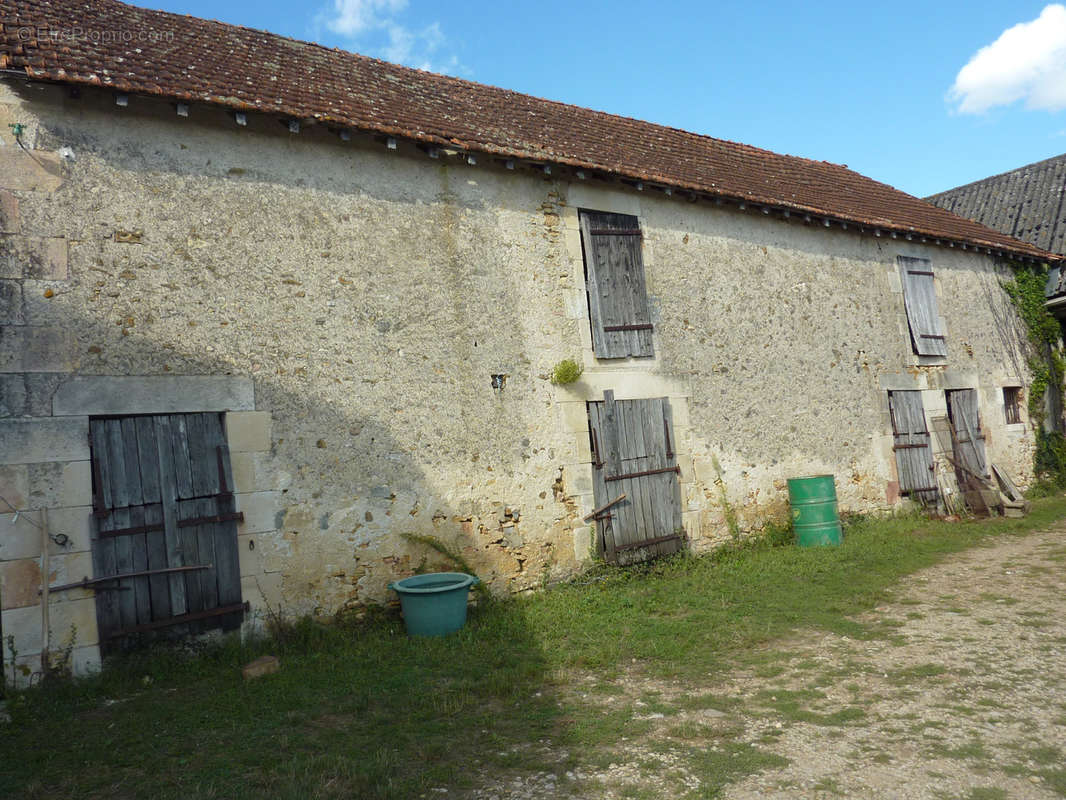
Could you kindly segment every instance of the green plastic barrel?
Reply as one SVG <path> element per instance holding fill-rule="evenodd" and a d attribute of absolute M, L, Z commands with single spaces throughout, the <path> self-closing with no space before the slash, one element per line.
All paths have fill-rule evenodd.
<path fill-rule="evenodd" d="M 839 545 L 842 538 L 842 529 L 839 519 L 834 475 L 821 475 L 808 477 L 788 479 L 789 498 L 797 544 L 802 547 L 826 545 Z"/>
<path fill-rule="evenodd" d="M 408 634 L 412 636 L 442 636 L 461 629 L 466 622 L 469 587 L 479 582 L 479 578 L 463 573 L 430 573 L 410 577 L 387 585 L 399 594 L 404 619 Z"/>

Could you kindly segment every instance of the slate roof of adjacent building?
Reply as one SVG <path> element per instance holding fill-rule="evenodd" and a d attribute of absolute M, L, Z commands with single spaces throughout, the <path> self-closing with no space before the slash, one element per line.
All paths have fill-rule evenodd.
<path fill-rule="evenodd" d="M 1016 255 L 1048 259 L 1045 251 L 943 210 L 837 164 L 796 157 L 414 69 L 249 28 L 131 6 L 111 0 L 0 0 L 0 70 L 40 80 L 105 87 L 123 92 L 214 104 L 237 110 L 256 111 L 498 156 L 558 164 L 725 198 L 832 218 L 838 221 L 973 244 Z"/>
<path fill-rule="evenodd" d="M 1066 255 L 1066 154 L 1065 154 L 932 195 L 926 199 L 933 204 L 959 215 L 976 221 L 1041 248 L 1062 255 Z"/>

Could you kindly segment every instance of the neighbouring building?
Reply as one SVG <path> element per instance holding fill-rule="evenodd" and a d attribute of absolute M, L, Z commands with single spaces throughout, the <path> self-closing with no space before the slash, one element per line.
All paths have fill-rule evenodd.
<path fill-rule="evenodd" d="M 1025 414 L 1025 335 L 1001 284 L 1009 261 L 1053 261 L 1051 254 L 830 163 L 801 159 L 406 68 L 257 31 L 110 2 L 0 0 L 0 512 L 0 617 L 8 672 L 18 680 L 40 669 L 41 653 L 89 671 L 106 649 L 157 630 L 255 625 L 274 613 L 323 613 L 388 598 L 387 582 L 442 562 L 413 536 L 432 536 L 461 554 L 496 593 L 518 592 L 575 574 L 597 553 L 619 564 L 685 546 L 700 552 L 730 540 L 733 515 L 743 535 L 787 513 L 786 478 L 832 472 L 845 511 L 886 511 L 906 502 L 944 503 L 957 493 L 956 471 L 1000 465 L 1022 485 L 1030 479 L 1033 438 Z M 555 386 L 552 370 L 567 357 L 584 367 L 578 382 Z"/>
<path fill-rule="evenodd" d="M 1066 255 L 1066 154 L 1064 154 L 939 193 L 925 199 L 930 202 L 957 215 L 965 217 L 1061 256 Z M 1060 266 L 1052 266 L 1045 291 L 1048 310 L 1061 321 L 1066 318 L 1066 275 Z M 1062 431 L 1065 426 L 1062 387 L 1050 386 L 1045 399 L 1046 411 L 1044 425 L 1049 429 Z"/>
<path fill-rule="evenodd" d="M 970 219 L 1048 251 L 1061 255 L 1066 254 L 1066 154 L 1064 154 L 932 195 L 925 200 L 957 215 Z"/>

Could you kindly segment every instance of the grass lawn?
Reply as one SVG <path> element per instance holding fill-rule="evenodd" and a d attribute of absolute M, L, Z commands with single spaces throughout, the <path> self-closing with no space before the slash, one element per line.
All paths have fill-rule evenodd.
<path fill-rule="evenodd" d="M 627 570 L 598 568 L 577 581 L 534 596 L 475 608 L 465 630 L 444 639 L 410 640 L 399 619 L 383 616 L 366 623 L 325 625 L 304 621 L 288 627 L 279 639 L 240 643 L 235 639 L 205 647 L 195 658 L 157 650 L 118 659 L 105 674 L 83 681 L 57 683 L 8 695 L 11 723 L 0 725 L 0 797 L 412 798 L 471 787 L 479 775 L 542 769 L 559 773 L 595 760 L 640 724 L 627 703 L 605 710 L 602 695 L 586 702 L 568 685 L 579 680 L 593 696 L 617 676 L 634 672 L 664 680 L 701 682 L 773 652 L 772 642 L 795 629 L 822 628 L 856 637 L 892 636 L 892 629 L 864 626 L 850 617 L 881 602 L 898 578 L 996 536 L 1021 534 L 1066 517 L 1066 497 L 1039 499 L 1027 519 L 942 523 L 914 517 L 851 523 L 841 548 L 804 550 L 756 544 L 696 558 L 683 556 Z M 705 765 L 705 786 L 714 787 L 773 763 L 771 755 L 723 740 L 720 748 L 694 747 L 692 757 Z M 239 666 L 267 651 L 281 656 L 281 672 L 255 681 L 242 681 Z M 641 706 L 655 709 L 651 696 Z"/>

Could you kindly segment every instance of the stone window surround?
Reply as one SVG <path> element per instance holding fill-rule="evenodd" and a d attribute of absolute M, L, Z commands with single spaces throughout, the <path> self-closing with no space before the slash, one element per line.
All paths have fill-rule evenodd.
<path fill-rule="evenodd" d="M 661 351 L 658 328 L 653 330 L 653 356 L 603 360 L 596 358 L 592 346 L 592 336 L 587 299 L 578 208 L 637 216 L 642 231 L 647 229 L 640 198 L 616 189 L 570 184 L 566 193 L 567 205 L 560 208 L 565 255 L 569 263 L 571 276 L 566 305 L 568 318 L 579 321 L 583 378 L 576 384 L 555 387 L 556 404 L 560 411 L 560 424 L 572 443 L 571 451 L 576 453 L 575 463 L 564 465 L 563 478 L 567 493 L 575 498 L 580 513 L 573 529 L 575 555 L 580 562 L 593 556 L 594 527 L 581 519 L 594 509 L 592 462 L 586 402 L 602 399 L 604 389 L 614 390 L 616 400 L 667 397 L 672 409 L 682 503 L 682 522 L 689 539 L 697 539 L 699 535 L 700 494 L 696 488 L 691 446 L 689 415 L 689 390 L 680 383 L 656 373 Z M 654 272 L 653 250 L 645 245 L 642 254 L 646 279 Z"/>
<path fill-rule="evenodd" d="M 986 446 L 991 446 L 993 435 L 987 412 L 989 391 L 998 395 L 998 403 L 1002 407 L 1002 393 L 998 387 L 1004 381 L 996 381 L 996 388 L 989 390 L 983 385 L 976 372 L 945 370 L 884 375 L 879 380 L 882 423 L 882 453 L 890 467 L 894 482 L 898 485 L 897 469 L 892 449 L 893 441 L 892 425 L 888 402 L 888 391 L 920 391 L 927 428 L 930 432 L 934 461 L 942 454 L 933 423 L 934 418 L 947 417 L 947 391 L 972 389 L 977 391 L 979 416 L 986 439 Z M 1006 426 L 1009 430 L 1018 426 Z"/>
<path fill-rule="evenodd" d="M 271 413 L 254 409 L 254 388 L 250 378 L 223 376 L 167 376 L 128 377 L 110 376 L 73 376 L 59 387 L 52 398 L 52 416 L 0 419 L 0 492 L 21 510 L 19 522 L 0 537 L 0 600 L 4 638 L 3 663 L 9 679 L 25 686 L 24 666 L 31 673 L 40 671 L 41 610 L 37 592 L 41 577 L 41 532 L 33 523 L 38 522 L 40 506 L 48 507 L 51 532 L 67 534 L 71 543 L 62 549 L 53 543 L 49 548 L 49 569 L 54 584 L 75 582 L 92 574 L 90 514 L 91 508 L 91 481 L 88 440 L 89 416 L 223 411 L 234 476 L 236 505 L 246 516 L 238 528 L 242 598 L 250 602 L 253 612 L 246 617 L 245 628 L 259 625 L 280 600 L 281 572 L 267 570 L 256 539 L 275 533 L 275 515 L 278 499 L 261 465 L 271 448 Z M 81 589 L 54 594 L 49 604 L 51 651 L 70 649 L 70 666 L 77 675 L 98 670 L 100 663 L 93 592 Z M 40 483 L 45 475 L 53 475 L 43 502 L 31 500 L 31 484 Z M 18 661 L 12 665 L 6 639 L 14 635 Z M 73 630 L 76 638 L 67 643 Z"/>

